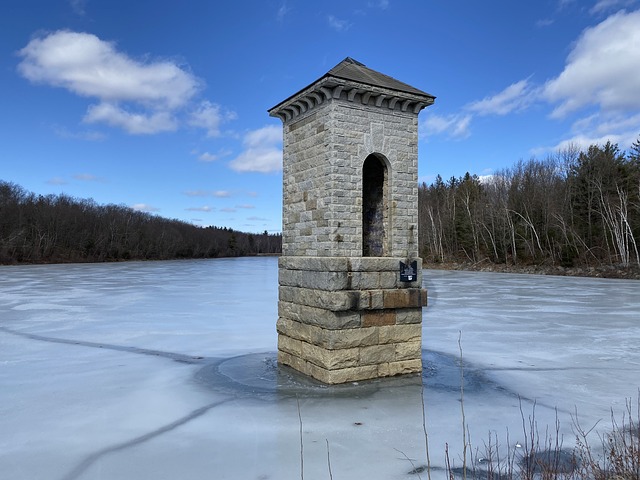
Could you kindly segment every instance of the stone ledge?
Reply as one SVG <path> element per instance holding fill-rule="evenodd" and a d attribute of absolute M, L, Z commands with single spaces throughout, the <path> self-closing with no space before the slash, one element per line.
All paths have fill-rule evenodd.
<path fill-rule="evenodd" d="M 319 271 L 279 268 L 279 285 L 330 291 L 353 290 L 396 289 L 416 288 L 420 282 L 400 282 L 399 271 L 364 272 L 338 271 Z"/>
<path fill-rule="evenodd" d="M 419 288 L 393 289 L 367 290 L 346 290 L 330 291 L 282 285 L 279 288 L 279 301 L 319 308 L 335 312 L 353 310 L 409 309 L 427 306 L 427 294 L 426 290 Z"/>
<path fill-rule="evenodd" d="M 304 256 L 283 255 L 279 257 L 279 268 L 294 270 L 321 271 L 354 272 L 381 272 L 385 271 L 394 272 L 399 272 L 399 261 L 406 262 L 407 258 L 393 257 L 359 257 L 351 256 L 347 257 L 341 256 L 330 257 Z M 418 275 L 421 276 L 422 264 L 422 259 L 418 258 L 414 258 L 418 263 Z"/>

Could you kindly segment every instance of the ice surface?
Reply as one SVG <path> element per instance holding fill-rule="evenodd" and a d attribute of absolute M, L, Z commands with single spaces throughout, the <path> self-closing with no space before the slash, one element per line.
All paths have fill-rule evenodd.
<path fill-rule="evenodd" d="M 305 478 L 329 478 L 329 460 L 334 478 L 398 479 L 419 477 L 411 471 L 426 464 L 422 391 L 435 478 L 444 466 L 444 445 L 448 442 L 452 461 L 461 466 L 461 381 L 464 388 L 464 407 L 472 444 L 482 448 L 491 430 L 510 448 L 523 440 L 521 408 L 527 421 L 533 410 L 541 431 L 559 419 L 566 444 L 572 444 L 571 415 L 577 411 L 582 424 L 606 430 L 611 408 L 622 414 L 626 398 L 637 398 L 640 381 L 640 282 L 632 281 L 457 272 L 425 271 L 424 284 L 429 290 L 429 306 L 424 311 L 424 375 L 327 388 L 276 365 L 277 261 L 274 257 L 199 261 L 0 267 L 0 478 L 14 480 L 137 479 L 283 479 L 300 477 L 302 445 Z M 464 377 L 459 374 L 459 338 L 463 349 Z M 304 435 L 300 441 L 300 417 Z"/>

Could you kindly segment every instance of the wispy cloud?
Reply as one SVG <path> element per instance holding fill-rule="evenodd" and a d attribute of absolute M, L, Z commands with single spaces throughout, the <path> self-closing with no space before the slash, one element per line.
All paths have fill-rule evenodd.
<path fill-rule="evenodd" d="M 389 0 L 379 0 L 375 1 L 369 1 L 368 3 L 368 7 L 373 8 L 378 8 L 384 10 L 386 10 L 389 6 Z"/>
<path fill-rule="evenodd" d="M 637 0 L 598 0 L 596 3 L 589 11 L 592 14 L 597 15 L 614 11 L 631 6 L 635 3 L 637 3 Z"/>
<path fill-rule="evenodd" d="M 548 27 L 549 26 L 555 23 L 555 20 L 550 18 L 543 18 L 545 19 L 540 19 L 535 22 L 535 25 L 540 28 Z"/>
<path fill-rule="evenodd" d="M 220 127 L 223 122 L 236 119 L 237 115 L 233 112 L 223 112 L 220 106 L 207 101 L 203 101 L 196 110 L 191 113 L 190 117 L 189 124 L 193 126 L 205 129 L 208 137 L 218 137 L 220 134 Z"/>
<path fill-rule="evenodd" d="M 254 209 L 255 207 L 254 205 L 248 204 L 242 204 L 240 205 L 236 205 L 236 208 L 243 209 Z"/>
<path fill-rule="evenodd" d="M 208 190 L 191 190 L 183 192 L 186 195 L 192 197 L 210 197 L 223 198 L 227 198 L 231 196 L 231 192 L 224 190 L 218 190 L 214 191 Z"/>
<path fill-rule="evenodd" d="M 232 154 L 231 150 L 225 149 L 220 149 L 217 153 L 205 152 L 201 152 L 197 150 L 193 150 L 191 153 L 197 157 L 199 161 L 207 163 L 214 162 L 228 156 Z"/>
<path fill-rule="evenodd" d="M 50 185 L 64 185 L 68 184 L 68 181 L 61 177 L 54 177 L 50 179 L 45 182 Z"/>
<path fill-rule="evenodd" d="M 160 209 L 156 207 L 143 203 L 139 203 L 129 206 L 134 210 L 144 212 L 156 212 L 160 211 Z"/>
<path fill-rule="evenodd" d="M 55 125 L 52 127 L 55 134 L 60 138 L 69 139 L 73 139 L 91 141 L 103 141 L 108 137 L 103 133 L 98 131 L 92 130 L 79 131 L 75 132 L 70 130 L 63 126 Z"/>
<path fill-rule="evenodd" d="M 469 135 L 471 122 L 475 116 L 499 115 L 503 116 L 524 111 L 536 104 L 541 105 L 546 103 L 551 109 L 550 118 L 563 119 L 587 110 L 589 114 L 574 120 L 566 139 L 554 146 L 535 148 L 535 152 L 556 150 L 570 143 L 581 146 L 586 146 L 608 140 L 618 142 L 625 148 L 636 139 L 640 130 L 640 79 L 640 67 L 640 10 L 632 12 L 617 12 L 595 26 L 585 29 L 573 45 L 562 72 L 541 85 L 536 85 L 528 78 L 514 83 L 497 93 L 466 105 L 459 113 L 440 115 L 427 114 L 425 120 L 421 123 L 422 135 L 445 135 L 453 139 L 464 138 Z M 610 1 L 598 3 L 600 9 L 621 3 Z"/>
<path fill-rule="evenodd" d="M 494 95 L 488 96 L 481 100 L 473 102 L 466 107 L 469 111 L 481 116 L 490 115 L 504 115 L 526 109 L 536 99 L 536 89 L 531 86 L 528 79 L 525 79 L 510 85 L 500 92 Z"/>
<path fill-rule="evenodd" d="M 104 123 L 112 126 L 121 128 L 131 134 L 154 134 L 162 132 L 175 131 L 178 126 L 176 119 L 167 111 L 151 112 L 132 112 L 124 109 L 115 104 L 104 102 L 97 105 L 90 106 L 83 120 L 85 123 Z"/>
<path fill-rule="evenodd" d="M 85 9 L 86 0 L 69 0 L 69 4 L 75 14 L 80 16 L 84 16 L 86 12 Z"/>
<path fill-rule="evenodd" d="M 215 211 L 215 209 L 214 207 L 206 206 L 203 206 L 199 207 L 192 207 L 186 208 L 187 211 L 191 211 L 210 212 Z"/>
<path fill-rule="evenodd" d="M 284 1 L 278 9 L 276 16 L 276 19 L 280 22 L 282 22 L 291 9 L 288 5 L 286 1 Z"/>
<path fill-rule="evenodd" d="M 328 15 L 327 18 L 328 23 L 331 28 L 339 32 L 347 31 L 352 25 L 348 20 L 339 19 L 333 15 Z"/>
<path fill-rule="evenodd" d="M 229 163 L 230 168 L 238 172 L 253 172 L 268 173 L 278 171 L 282 169 L 282 126 L 270 125 L 251 131 L 246 134 L 243 140 L 244 149 L 243 152 Z"/>
<path fill-rule="evenodd" d="M 420 125 L 420 137 L 429 137 L 433 135 L 439 135 L 443 134 L 452 139 L 461 139 L 470 136 L 469 126 L 472 118 L 472 114 L 455 114 L 447 115 L 427 114 L 426 118 Z"/>
<path fill-rule="evenodd" d="M 96 176 L 92 174 L 86 173 L 79 173 L 81 174 L 77 174 L 73 175 L 73 178 L 77 180 L 89 182 L 104 182 L 104 178 Z"/>

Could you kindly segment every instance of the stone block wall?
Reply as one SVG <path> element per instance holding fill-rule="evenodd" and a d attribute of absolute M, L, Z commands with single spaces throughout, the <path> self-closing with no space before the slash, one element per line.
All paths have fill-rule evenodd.
<path fill-rule="evenodd" d="M 334 384 L 409 373 L 421 372 L 422 318 L 422 307 L 426 305 L 426 291 L 421 288 L 422 277 L 420 264 L 415 282 L 401 282 L 399 276 L 399 262 L 405 259 L 389 257 L 316 257 L 282 256 L 279 261 L 279 317 L 277 322 L 279 362 L 326 383 Z"/>
<path fill-rule="evenodd" d="M 283 255 L 304 256 L 361 256 L 363 251 L 362 206 L 363 163 L 370 154 L 385 158 L 388 170 L 388 190 L 386 198 L 389 203 L 387 251 L 390 257 L 413 258 L 418 257 L 418 222 L 417 135 L 418 123 L 417 116 L 414 112 L 387 108 L 373 104 L 363 104 L 358 94 L 349 101 L 343 93 L 337 98 L 332 98 L 284 124 L 283 198 Z"/>

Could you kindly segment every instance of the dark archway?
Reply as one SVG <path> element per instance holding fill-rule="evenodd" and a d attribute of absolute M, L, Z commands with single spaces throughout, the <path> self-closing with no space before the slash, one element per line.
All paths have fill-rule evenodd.
<path fill-rule="evenodd" d="M 363 180 L 362 203 L 363 207 L 362 216 L 363 248 L 362 255 L 366 257 L 385 256 L 387 252 L 387 234 L 389 217 L 387 196 L 388 170 L 384 160 L 372 153 L 364 160 L 362 176 Z"/>

